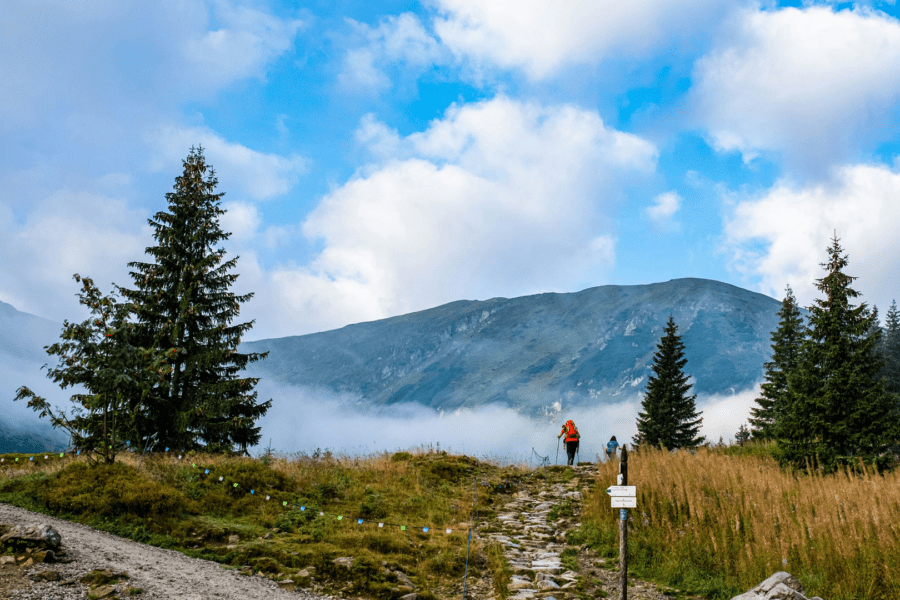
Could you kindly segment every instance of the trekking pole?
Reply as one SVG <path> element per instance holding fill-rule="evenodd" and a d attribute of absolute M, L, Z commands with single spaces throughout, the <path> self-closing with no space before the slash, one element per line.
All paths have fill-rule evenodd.
<path fill-rule="evenodd" d="M 558 438 L 558 443 L 556 457 L 556 465 L 558 465 L 558 457 L 560 441 L 559 436 Z"/>

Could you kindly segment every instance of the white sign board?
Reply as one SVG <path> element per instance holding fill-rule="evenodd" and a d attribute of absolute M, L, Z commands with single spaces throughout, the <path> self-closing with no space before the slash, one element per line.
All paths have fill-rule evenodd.
<path fill-rule="evenodd" d="M 636 497 L 630 496 L 632 497 L 611 497 L 611 507 L 616 508 L 636 508 Z"/>
<path fill-rule="evenodd" d="M 636 496 L 636 486 L 610 486 L 606 491 L 606 493 L 613 497 L 622 496 Z"/>

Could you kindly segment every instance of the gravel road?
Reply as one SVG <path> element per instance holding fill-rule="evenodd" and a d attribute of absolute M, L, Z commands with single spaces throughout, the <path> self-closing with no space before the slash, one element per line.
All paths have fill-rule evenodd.
<path fill-rule="evenodd" d="M 130 577 L 121 587 L 143 588 L 140 598 L 158 600 L 252 600 L 256 599 L 335 600 L 332 596 L 320 596 L 300 591 L 292 592 L 280 589 L 275 582 L 263 577 L 241 575 L 237 571 L 227 570 L 217 563 L 188 557 L 178 552 L 142 544 L 82 525 L 36 513 L 0 502 L 0 523 L 14 525 L 51 524 L 62 536 L 62 547 L 73 562 L 66 564 L 43 564 L 25 568 L 26 572 L 48 570 L 58 571 L 63 582 L 82 575 L 95 569 L 110 569 L 116 572 L 125 571 Z M 15 589 L 19 585 L 11 585 L 5 591 L 0 580 L 0 595 L 15 600 L 80 600 L 87 597 L 87 587 L 80 583 L 63 585 L 59 582 L 32 582 L 22 576 L 21 568 L 3 564 L 0 579 L 9 582 L 17 581 L 26 589 Z"/>

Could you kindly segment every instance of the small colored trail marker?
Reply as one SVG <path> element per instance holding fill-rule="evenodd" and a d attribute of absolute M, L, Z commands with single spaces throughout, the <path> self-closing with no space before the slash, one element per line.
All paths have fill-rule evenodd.
<path fill-rule="evenodd" d="M 363 523 L 363 519 L 358 519 L 358 524 L 362 525 L 361 524 Z"/>
<path fill-rule="evenodd" d="M 287 502 L 285 501 L 283 501 L 283 506 L 287 506 Z"/>
<path fill-rule="evenodd" d="M 337 519 L 339 521 L 343 519 L 343 516 L 338 516 Z"/>
<path fill-rule="evenodd" d="M 450 529 L 446 529 L 446 534 L 451 534 L 452 530 Z"/>
<path fill-rule="evenodd" d="M 301 506 L 300 509 L 302 512 L 305 511 L 306 507 L 305 506 Z"/>
<path fill-rule="evenodd" d="M 378 524 L 379 528 L 383 528 L 384 524 L 385 523 L 380 523 Z"/>
<path fill-rule="evenodd" d="M 269 499 L 270 501 L 270 497 L 268 494 L 266 497 L 267 502 Z"/>
<path fill-rule="evenodd" d="M 405 525 L 401 525 L 400 528 L 401 531 L 405 531 L 406 530 L 406 526 Z"/>
<path fill-rule="evenodd" d="M 424 533 L 426 533 L 430 530 L 429 529 L 428 527 L 424 527 L 423 530 Z"/>
<path fill-rule="evenodd" d="M 235 488 L 237 488 L 238 487 L 238 483 L 234 483 L 233 486 Z"/>

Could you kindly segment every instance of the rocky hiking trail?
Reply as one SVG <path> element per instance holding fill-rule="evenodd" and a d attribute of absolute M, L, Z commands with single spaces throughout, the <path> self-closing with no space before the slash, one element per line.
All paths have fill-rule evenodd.
<path fill-rule="evenodd" d="M 580 527 L 579 517 L 584 494 L 596 486 L 596 466 L 573 466 L 574 476 L 568 481 L 561 482 L 533 479 L 519 487 L 512 500 L 499 510 L 496 522 L 482 522 L 478 535 L 484 540 L 493 540 L 504 545 L 504 554 L 513 573 L 508 587 L 511 599 L 539 598 L 561 600 L 570 598 L 599 597 L 619 598 L 619 574 L 616 567 L 587 548 L 573 548 L 566 545 L 565 532 Z M 660 593 L 653 584 L 629 577 L 628 598 L 636 600 L 670 600 L 675 597 Z"/>

